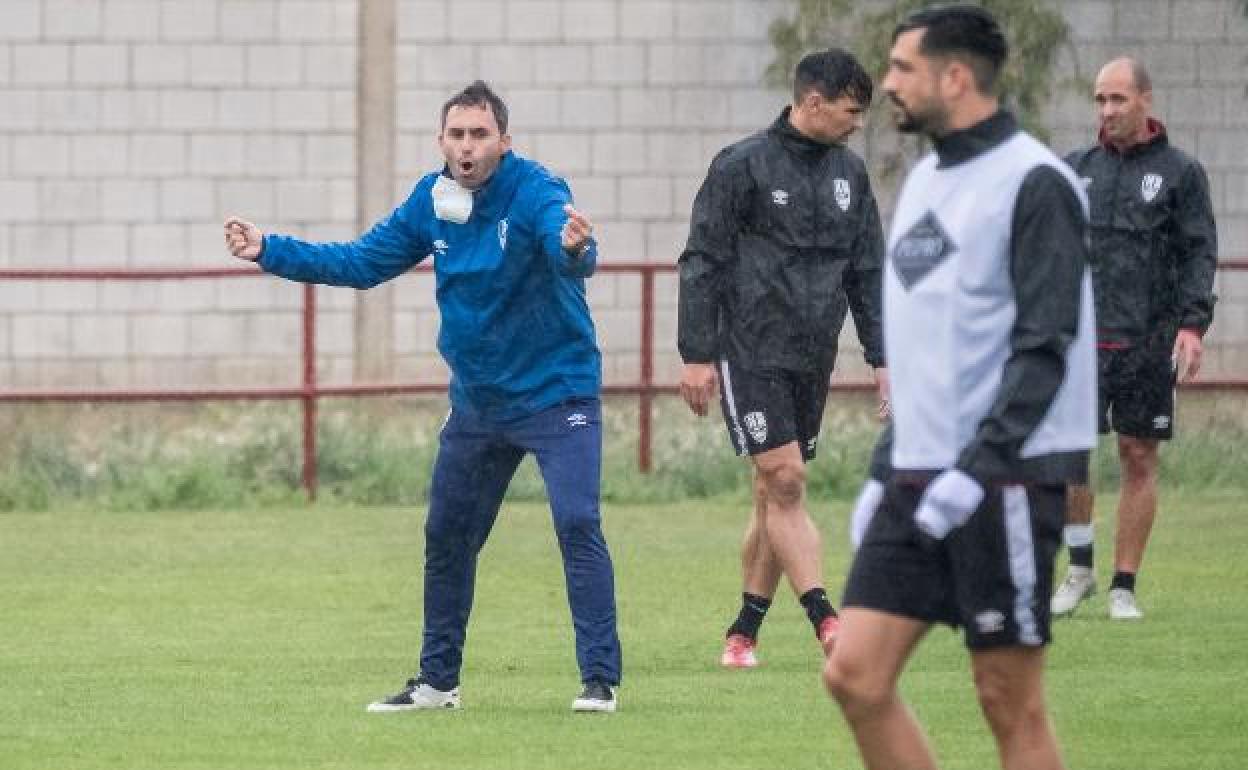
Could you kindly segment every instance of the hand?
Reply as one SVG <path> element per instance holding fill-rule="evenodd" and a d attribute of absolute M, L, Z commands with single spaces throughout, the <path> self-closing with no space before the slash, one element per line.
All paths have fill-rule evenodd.
<path fill-rule="evenodd" d="M 1196 331 L 1189 329 L 1181 329 L 1177 335 L 1173 351 L 1173 358 L 1177 380 L 1179 384 L 1186 384 L 1194 380 L 1200 370 L 1203 351 L 1203 344 L 1200 336 Z"/>
<path fill-rule="evenodd" d="M 886 367 L 873 368 L 873 378 L 877 387 L 877 391 L 879 398 L 879 404 L 877 410 L 877 419 L 881 422 L 886 422 L 892 415 L 890 396 L 890 389 L 888 375 L 888 371 Z"/>
<path fill-rule="evenodd" d="M 688 363 L 683 367 L 680 385 L 680 394 L 695 415 L 701 417 L 707 414 L 709 401 L 718 391 L 718 377 L 713 364 L 697 363 Z"/>
<path fill-rule="evenodd" d="M 882 501 L 885 487 L 882 482 L 873 478 L 868 478 L 856 500 L 850 518 L 850 538 L 851 544 L 855 550 L 860 546 L 871 520 L 879 508 Z"/>
<path fill-rule="evenodd" d="M 952 530 L 964 525 L 983 500 L 985 492 L 982 486 L 972 477 L 958 469 L 951 469 L 943 472 L 929 483 L 913 516 L 919 529 L 936 540 L 943 540 Z"/>
<path fill-rule="evenodd" d="M 561 242 L 563 250 L 569 254 L 578 255 L 586 245 L 593 233 L 593 226 L 590 220 L 570 205 L 565 204 L 563 210 L 568 217 L 561 230 Z"/>
<path fill-rule="evenodd" d="M 263 247 L 263 233 L 253 224 L 236 217 L 229 217 L 224 224 L 225 245 L 228 251 L 235 257 L 254 262 L 261 254 Z"/>

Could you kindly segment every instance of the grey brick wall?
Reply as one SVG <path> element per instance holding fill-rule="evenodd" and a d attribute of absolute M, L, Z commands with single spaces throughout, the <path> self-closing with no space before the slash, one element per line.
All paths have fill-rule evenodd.
<path fill-rule="evenodd" d="M 349 237 L 354 213 L 353 133 L 355 2 L 340 0 L 6 0 L 0 6 L 0 263 L 11 266 L 224 265 L 219 222 L 228 210 L 247 214 L 271 226 L 314 237 Z M 0 387 L 290 382 L 297 378 L 299 289 L 270 281 L 108 284 L 69 282 L 0 284 Z M 327 321 L 322 342 L 334 343 L 334 316 L 349 312 L 351 303 L 326 290 Z"/>
<path fill-rule="evenodd" d="M 354 233 L 356 0 L 5 0 L 0 5 L 0 266 L 229 265 L 220 243 L 219 222 L 226 213 L 243 214 L 269 229 L 320 239 L 350 238 Z M 398 0 L 396 203 L 419 175 L 440 163 L 435 143 L 439 106 L 450 92 L 479 76 L 494 83 L 511 104 L 515 145 L 568 177 L 581 205 L 598 223 L 605 261 L 672 262 L 683 244 L 689 206 L 707 164 L 719 147 L 767 124 L 787 99 L 760 84 L 771 53 L 764 31 L 786 0 Z M 297 377 L 299 288 L 274 280 L 131 284 L 0 282 L 0 386 L 292 383 Z M 1154 70 L 1159 111 L 1177 143 L 1201 157 L 1211 175 L 1225 256 L 1248 257 L 1247 25 L 1228 0 L 1067 0 L 1060 4 L 1075 33 L 1073 52 L 1060 63 L 1061 74 L 1092 76 L 1103 61 L 1122 52 L 1140 55 Z M 590 295 L 604 349 L 607 380 L 621 382 L 637 378 L 639 279 L 602 274 L 591 281 Z M 395 372 L 403 379 L 438 380 L 446 375 L 434 348 L 437 325 L 428 276 L 400 278 L 395 303 Z M 1219 278 L 1219 318 L 1211 337 L 1210 374 L 1248 374 L 1248 275 Z M 354 350 L 351 291 L 320 288 L 320 372 L 327 382 L 349 381 Z M 1091 139 L 1095 120 L 1087 95 L 1061 92 L 1050 110 L 1054 146 L 1062 151 Z M 675 378 L 675 281 L 659 279 L 656 376 Z M 849 376 L 863 373 L 856 343 L 847 331 L 842 359 Z"/>

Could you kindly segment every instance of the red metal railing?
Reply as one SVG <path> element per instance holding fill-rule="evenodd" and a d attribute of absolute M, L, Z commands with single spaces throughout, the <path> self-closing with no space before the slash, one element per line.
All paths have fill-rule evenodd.
<path fill-rule="evenodd" d="M 68 402 L 89 403 L 256 400 L 299 400 L 302 405 L 302 477 L 309 499 L 315 499 L 317 484 L 317 458 L 316 429 L 319 398 L 444 393 L 447 383 L 373 383 L 329 385 L 319 384 L 316 363 L 316 287 L 304 285 L 302 297 L 302 369 L 300 385 L 283 387 L 219 387 L 0 389 L 0 402 Z M 634 395 L 640 398 L 638 465 L 643 472 L 651 469 L 652 398 L 657 394 L 678 392 L 675 385 L 654 384 L 654 289 L 656 273 L 675 271 L 673 264 L 612 263 L 599 265 L 598 273 L 639 273 L 641 282 L 640 382 L 604 386 L 603 392 L 612 395 Z M 221 268 L 0 268 L 0 281 L 158 281 L 263 277 L 263 271 L 250 267 Z M 415 272 L 431 272 L 431 267 L 421 266 Z"/>
<path fill-rule="evenodd" d="M 447 383 L 372 383 L 322 386 L 318 381 L 316 363 L 316 287 L 304 285 L 302 305 L 302 377 L 299 387 L 190 387 L 149 388 L 0 389 L 0 402 L 77 402 L 82 403 L 238 400 L 298 400 L 302 403 L 303 483 L 309 499 L 315 499 L 317 484 L 317 457 L 316 430 L 318 399 L 328 397 L 443 393 Z M 603 386 L 605 395 L 636 395 L 639 399 L 638 434 L 638 467 L 645 473 L 651 469 L 653 400 L 656 395 L 678 393 L 677 385 L 654 383 L 654 295 L 656 274 L 675 272 L 674 264 L 632 263 L 604 263 L 597 268 L 600 273 L 636 273 L 641 281 L 640 346 L 640 377 L 638 382 Z M 254 267 L 224 268 L 127 268 L 105 269 L 75 268 L 0 268 L 0 281 L 158 281 L 258 277 L 266 274 Z M 1210 390 L 1248 390 L 1248 378 L 1202 379 L 1189 387 Z M 875 386 L 865 381 L 833 382 L 835 391 L 869 391 Z M 1219 262 L 1219 270 L 1248 272 L 1248 258 Z M 423 265 L 417 272 L 432 271 Z"/>

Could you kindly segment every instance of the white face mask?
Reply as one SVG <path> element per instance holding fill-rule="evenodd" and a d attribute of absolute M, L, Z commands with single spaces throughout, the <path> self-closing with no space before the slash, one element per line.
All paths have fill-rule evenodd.
<path fill-rule="evenodd" d="M 467 222 L 471 214 L 473 205 L 473 197 L 472 192 L 450 177 L 440 175 L 432 188 L 432 197 L 435 214 L 439 219 L 459 224 L 463 224 Z"/>

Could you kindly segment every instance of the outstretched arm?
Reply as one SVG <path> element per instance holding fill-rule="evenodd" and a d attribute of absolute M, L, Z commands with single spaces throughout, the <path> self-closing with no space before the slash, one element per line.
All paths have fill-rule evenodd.
<path fill-rule="evenodd" d="M 237 258 L 255 262 L 267 272 L 295 281 L 366 289 L 403 273 L 429 254 L 431 246 L 421 211 L 428 207 L 426 190 L 422 197 L 418 191 L 406 202 L 356 240 L 348 242 L 315 243 L 288 236 L 265 234 L 251 222 L 232 216 L 224 222 L 226 248 Z"/>

